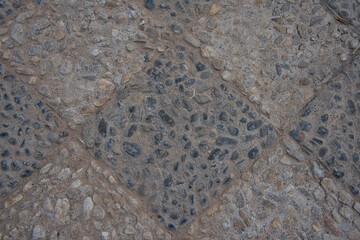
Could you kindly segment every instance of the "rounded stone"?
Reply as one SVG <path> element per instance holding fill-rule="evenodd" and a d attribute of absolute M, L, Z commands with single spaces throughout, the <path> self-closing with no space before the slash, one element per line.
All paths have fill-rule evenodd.
<path fill-rule="evenodd" d="M 256 147 L 254 148 L 252 148 L 248 153 L 248 157 L 251 159 L 255 159 L 259 153 L 259 149 Z"/>

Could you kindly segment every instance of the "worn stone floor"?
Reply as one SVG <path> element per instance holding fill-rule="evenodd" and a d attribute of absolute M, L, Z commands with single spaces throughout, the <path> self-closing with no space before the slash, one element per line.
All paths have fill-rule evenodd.
<path fill-rule="evenodd" d="M 360 43 L 360 0 L 63 0 L 0 0 L 0 239 L 78 239 L 82 240 L 153 239 L 354 239 L 360 239 Z"/>

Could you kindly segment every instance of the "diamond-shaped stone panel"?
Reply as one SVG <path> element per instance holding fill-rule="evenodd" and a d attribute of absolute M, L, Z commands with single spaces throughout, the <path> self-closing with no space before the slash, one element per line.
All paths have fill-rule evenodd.
<path fill-rule="evenodd" d="M 94 121 L 90 121 L 83 127 L 81 139 L 88 148 L 93 149 L 95 157 L 104 161 L 116 171 L 121 182 L 140 195 L 149 202 L 160 221 L 164 221 L 171 230 L 175 230 L 186 223 L 206 206 L 211 198 L 224 190 L 227 185 L 244 166 L 248 162 L 258 157 L 262 150 L 272 145 L 276 138 L 274 127 L 245 101 L 241 99 L 224 84 L 215 84 L 216 78 L 203 63 L 196 63 L 198 74 L 193 77 L 176 61 L 164 54 L 154 62 L 152 68 L 147 69 L 147 75 L 141 84 L 133 84 L 117 89 L 117 99 L 103 110 Z M 179 62 L 188 54 L 183 47 L 174 56 L 181 56 Z"/>

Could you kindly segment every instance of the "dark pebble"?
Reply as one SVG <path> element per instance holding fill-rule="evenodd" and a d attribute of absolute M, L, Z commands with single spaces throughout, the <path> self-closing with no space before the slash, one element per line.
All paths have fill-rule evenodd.
<path fill-rule="evenodd" d="M 340 152 L 339 159 L 339 160 L 343 161 L 347 161 L 348 159 L 347 155 L 345 154 L 347 153 L 342 152 L 341 154 Z"/>
<path fill-rule="evenodd" d="M 237 99 L 236 104 L 238 107 L 242 107 L 243 105 L 243 101 L 242 100 L 238 100 Z"/>
<path fill-rule="evenodd" d="M 194 84 L 195 83 L 195 79 L 193 78 L 189 78 L 191 79 L 187 79 L 184 83 L 186 86 L 190 86 Z"/>
<path fill-rule="evenodd" d="M 131 125 L 128 131 L 128 135 L 126 136 L 131 137 L 132 137 L 136 131 L 137 129 L 137 125 Z"/>
<path fill-rule="evenodd" d="M 18 180 L 14 180 L 10 182 L 9 181 L 8 187 L 13 188 L 15 188 L 18 184 L 19 183 Z"/>
<path fill-rule="evenodd" d="M 204 206 L 207 202 L 208 201 L 208 197 L 206 194 L 204 195 L 200 198 L 199 204 L 200 202 L 200 206 Z"/>
<path fill-rule="evenodd" d="M 153 118 L 155 117 L 152 115 L 148 115 L 145 119 L 146 123 L 151 123 Z"/>
<path fill-rule="evenodd" d="M 178 219 L 180 215 L 178 211 L 174 212 L 173 212 L 169 214 L 170 218 L 174 220 L 177 220 Z"/>
<path fill-rule="evenodd" d="M 39 162 L 34 162 L 31 166 L 35 169 L 40 169 L 41 166 Z"/>
<path fill-rule="evenodd" d="M 187 223 L 188 222 L 188 218 L 184 217 L 186 218 L 181 219 L 179 223 L 180 227 L 181 226 Z"/>
<path fill-rule="evenodd" d="M 217 124 L 217 129 L 221 131 L 225 131 L 226 129 L 224 125 L 222 124 Z"/>
<path fill-rule="evenodd" d="M 170 223 L 169 225 L 168 223 L 168 228 L 172 231 L 176 231 L 176 228 L 174 224 Z"/>
<path fill-rule="evenodd" d="M 216 145 L 218 146 L 231 145 L 236 145 L 238 143 L 237 140 L 227 137 L 218 137 L 216 141 Z"/>
<path fill-rule="evenodd" d="M 317 132 L 320 136 L 324 138 L 325 137 L 328 135 L 328 129 L 326 127 L 322 126 L 320 126 L 317 131 Z"/>
<path fill-rule="evenodd" d="M 320 139 L 314 137 L 314 138 L 311 139 L 318 144 L 322 145 L 323 143 L 324 142 Z"/>
<path fill-rule="evenodd" d="M 178 170 L 180 163 L 178 162 L 177 161 L 174 165 L 174 169 L 173 167 L 174 171 L 178 171 Z"/>
<path fill-rule="evenodd" d="M 308 116 L 312 111 L 312 109 L 315 107 L 313 106 L 309 106 L 303 113 L 301 116 L 304 117 Z"/>
<path fill-rule="evenodd" d="M 192 158 L 196 158 L 200 155 L 199 154 L 198 150 L 194 149 L 193 150 L 190 154 L 190 155 Z"/>
<path fill-rule="evenodd" d="M 329 115 L 327 114 L 325 114 L 321 116 L 321 120 L 324 124 L 325 123 L 328 121 L 329 117 Z"/>
<path fill-rule="evenodd" d="M 154 155 L 155 154 L 157 158 L 161 159 L 167 157 L 169 154 L 169 152 L 165 150 L 161 149 L 157 149 L 154 151 Z"/>
<path fill-rule="evenodd" d="M 226 149 L 225 149 L 219 154 L 218 159 L 219 161 L 223 161 L 225 159 L 226 155 L 230 154 L 228 153 L 230 152 Z"/>
<path fill-rule="evenodd" d="M 115 144 L 115 140 L 111 138 L 106 142 L 105 149 L 106 151 L 110 151 L 113 147 Z"/>
<path fill-rule="evenodd" d="M 136 183 L 134 179 L 130 178 L 129 177 L 127 181 L 128 187 L 130 187 L 131 188 L 136 185 Z"/>
<path fill-rule="evenodd" d="M 137 144 L 128 142 L 124 142 L 123 144 L 123 148 L 125 152 L 129 154 L 130 156 L 135 157 L 139 157 L 137 156 L 141 155 L 141 147 Z"/>
<path fill-rule="evenodd" d="M 352 194 L 357 195 L 359 195 L 359 190 L 353 186 L 351 185 L 350 184 L 349 188 L 352 193 Z"/>
<path fill-rule="evenodd" d="M 192 216 L 196 214 L 196 209 L 192 208 L 190 211 L 190 213 Z"/>
<path fill-rule="evenodd" d="M 153 164 L 155 163 L 155 160 L 153 156 L 151 155 L 149 155 L 146 159 L 146 163 Z"/>
<path fill-rule="evenodd" d="M 303 140 L 303 133 L 298 129 L 292 129 L 289 133 L 290 136 L 299 143 Z"/>
<path fill-rule="evenodd" d="M 342 100 L 342 97 L 338 95 L 334 95 L 334 100 L 337 101 L 337 102 Z"/>
<path fill-rule="evenodd" d="M 28 177 L 32 175 L 33 171 L 32 169 L 28 169 L 24 170 L 22 173 L 21 171 L 20 177 L 24 178 Z"/>
<path fill-rule="evenodd" d="M 7 171 L 9 168 L 9 164 L 8 166 L 7 160 L 2 160 L 0 164 L 1 165 L 1 169 L 4 171 Z"/>
<path fill-rule="evenodd" d="M 178 77 L 175 79 L 175 83 L 177 84 L 186 80 L 187 79 L 187 75 L 186 74 L 182 75 L 184 76 Z"/>
<path fill-rule="evenodd" d="M 250 107 L 247 103 L 243 109 L 242 108 L 242 113 L 245 113 L 249 111 Z"/>
<path fill-rule="evenodd" d="M 66 131 L 62 131 L 59 133 L 59 137 L 63 138 L 69 136 L 69 133 Z"/>
<path fill-rule="evenodd" d="M 230 183 L 232 181 L 232 177 L 231 176 L 227 176 L 226 178 L 225 176 L 223 183 L 224 185 Z"/>
<path fill-rule="evenodd" d="M 248 152 L 248 157 L 251 159 L 255 159 L 257 156 L 259 152 L 259 149 L 256 147 L 252 149 Z"/>
<path fill-rule="evenodd" d="M 320 148 L 319 152 L 319 156 L 322 157 L 324 157 L 326 154 L 328 150 L 328 148 L 327 147 L 324 147 Z"/>
<path fill-rule="evenodd" d="M 154 0 L 145 0 L 145 7 L 149 9 L 150 10 L 154 9 L 155 7 L 155 5 Z"/>
<path fill-rule="evenodd" d="M 173 119 L 173 118 L 170 117 L 164 110 L 160 110 L 159 113 L 159 115 L 162 120 L 162 121 L 171 126 L 173 126 L 175 123 Z"/>
<path fill-rule="evenodd" d="M 167 149 L 171 148 L 172 147 L 172 143 L 170 141 L 166 140 L 164 140 L 161 145 L 163 147 Z"/>
<path fill-rule="evenodd" d="M 146 186 L 143 184 L 142 184 L 138 187 L 138 191 L 141 196 L 145 196 L 146 194 Z"/>
<path fill-rule="evenodd" d="M 219 148 L 217 148 L 212 151 L 210 153 L 208 157 L 208 160 L 215 160 L 215 158 L 221 151 L 221 149 Z"/>
<path fill-rule="evenodd" d="M 228 129 L 229 134 L 233 136 L 238 136 L 239 132 L 239 129 L 233 126 L 229 126 Z"/>
<path fill-rule="evenodd" d="M 352 158 L 354 162 L 358 162 L 359 160 L 359 154 L 356 152 L 355 151 L 352 155 Z"/>
<path fill-rule="evenodd" d="M 16 80 L 16 76 L 14 75 L 5 75 L 3 78 L 4 80 L 8 82 L 12 82 Z"/>
<path fill-rule="evenodd" d="M 1 132 L 0 135 L 1 138 L 4 138 L 9 136 L 8 132 Z"/>
<path fill-rule="evenodd" d="M 268 126 L 264 126 L 266 127 L 262 127 L 260 130 L 260 137 L 264 137 L 268 135 L 269 134 L 269 130 Z"/>
<path fill-rule="evenodd" d="M 161 94 L 167 93 L 166 92 L 165 85 L 161 83 L 157 83 L 155 87 L 156 87 L 156 93 Z"/>
<path fill-rule="evenodd" d="M 191 115 L 190 120 L 191 123 L 196 122 L 198 119 L 198 113 L 195 113 Z"/>
<path fill-rule="evenodd" d="M 333 89 L 340 90 L 342 87 L 341 83 L 335 82 L 337 83 L 333 83 L 332 86 Z"/>
<path fill-rule="evenodd" d="M 251 121 L 247 123 L 247 130 L 250 131 L 255 130 L 261 126 L 262 124 L 262 120 L 257 120 L 255 121 Z"/>
<path fill-rule="evenodd" d="M 36 129 L 40 129 L 41 128 L 41 124 L 39 122 L 35 122 L 33 125 L 34 128 Z"/>
<path fill-rule="evenodd" d="M 231 156 L 230 159 L 231 161 L 235 161 L 235 160 L 239 159 L 240 155 L 238 151 L 234 151 Z"/>
<path fill-rule="evenodd" d="M 171 187 L 172 183 L 173 183 L 172 174 L 169 174 L 164 180 L 164 186 L 167 187 Z"/>
<path fill-rule="evenodd" d="M 348 100 L 347 102 L 350 112 L 350 114 L 354 115 L 356 112 L 356 108 L 354 102 L 352 100 Z"/>
<path fill-rule="evenodd" d="M 205 150 L 208 145 L 208 141 L 207 140 L 203 140 L 198 144 L 200 145 L 198 145 L 200 150 Z"/>
<path fill-rule="evenodd" d="M 175 139 L 176 135 L 176 134 L 175 130 L 171 130 L 169 134 L 169 138 L 174 139 Z"/>
<path fill-rule="evenodd" d="M 299 121 L 300 130 L 307 132 L 310 132 L 312 128 L 312 124 L 306 121 L 301 121 L 300 123 Z"/>
<path fill-rule="evenodd" d="M 196 67 L 197 71 L 202 71 L 206 69 L 206 67 L 203 63 L 199 62 L 196 64 Z"/>
<path fill-rule="evenodd" d="M 192 146 L 192 142 L 190 141 L 189 141 L 184 145 L 184 149 L 186 150 L 188 149 Z"/>
<path fill-rule="evenodd" d="M 12 103 L 8 103 L 10 104 L 5 105 L 4 109 L 5 111 L 9 111 L 14 110 L 14 105 Z"/>
<path fill-rule="evenodd" d="M 228 117 L 226 113 L 227 112 L 221 112 L 219 116 L 219 120 L 222 121 L 227 122 L 228 121 Z"/>
<path fill-rule="evenodd" d="M 107 124 L 104 119 L 105 118 L 102 118 L 99 123 L 98 128 L 99 133 L 104 137 L 106 137 L 107 131 Z"/>
<path fill-rule="evenodd" d="M 11 165 L 13 170 L 18 171 L 21 169 L 21 165 L 16 161 L 12 161 Z"/>
<path fill-rule="evenodd" d="M 333 174 L 335 177 L 339 179 L 340 178 L 344 177 L 345 173 L 341 171 L 333 170 Z"/>
<path fill-rule="evenodd" d="M 278 64 L 276 64 L 275 67 L 277 75 L 280 76 L 282 73 L 282 65 Z"/>
<path fill-rule="evenodd" d="M 155 98 L 149 97 L 145 100 L 147 101 L 145 102 L 147 107 L 151 109 L 155 109 L 157 104 L 157 100 Z"/>
<path fill-rule="evenodd" d="M 10 151 L 8 150 L 4 150 L 2 154 L 1 153 L 1 157 L 6 157 L 10 156 Z"/>

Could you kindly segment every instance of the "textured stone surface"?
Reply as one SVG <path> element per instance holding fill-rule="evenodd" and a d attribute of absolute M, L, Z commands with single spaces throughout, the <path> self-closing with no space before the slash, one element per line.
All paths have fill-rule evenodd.
<path fill-rule="evenodd" d="M 0 2 L 0 204 L 0 239 L 7 239 L 321 239 L 360 239 L 359 162 L 360 158 L 359 117 L 360 108 L 359 57 L 359 0 L 315 0 L 257 1 L 148 0 L 136 1 L 104 0 L 30 1 L 9 0 Z"/>

